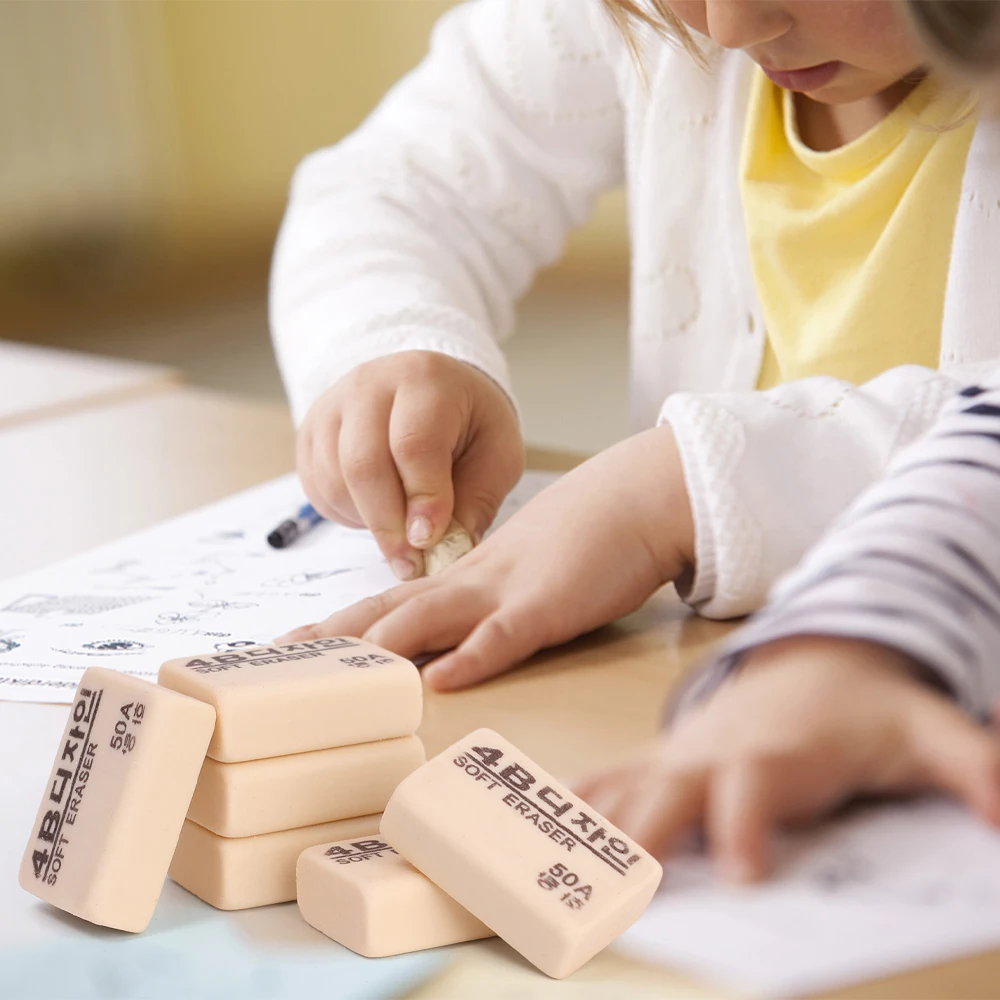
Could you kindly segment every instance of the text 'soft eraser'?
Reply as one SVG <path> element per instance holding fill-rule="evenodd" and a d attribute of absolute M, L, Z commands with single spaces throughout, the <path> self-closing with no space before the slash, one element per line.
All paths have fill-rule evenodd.
<path fill-rule="evenodd" d="M 20 870 L 20 886 L 56 907 L 96 924 L 138 933 L 147 927 L 155 909 L 215 724 L 215 711 L 211 706 L 122 673 L 100 668 L 86 669 L 76 693 Z"/>
<path fill-rule="evenodd" d="M 351 638 L 325 638 L 291 644 L 261 646 L 168 661 L 159 670 L 159 684 L 208 703 L 216 709 L 217 724 L 207 755 L 222 762 L 236 762 L 305 752 L 414 734 L 422 717 L 422 689 L 418 671 L 411 662 L 367 642 Z"/>
<path fill-rule="evenodd" d="M 295 871 L 297 858 L 306 849 L 321 843 L 377 835 L 380 813 L 250 837 L 234 838 L 220 837 L 190 820 L 185 821 L 168 871 L 171 879 L 210 905 L 223 910 L 239 910 L 295 900 Z"/>
<path fill-rule="evenodd" d="M 399 781 L 425 762 L 424 746 L 418 736 L 407 736 L 356 745 L 235 763 L 205 760 L 188 812 L 188 818 L 219 836 L 231 838 L 252 836 L 381 812 Z"/>
<path fill-rule="evenodd" d="M 380 835 L 411 863 L 546 974 L 558 979 L 571 974 L 631 925 L 644 912 L 660 881 L 663 869 L 655 859 L 497 733 L 480 728 L 403 779 L 384 810 Z"/>
<path fill-rule="evenodd" d="M 317 930 L 360 955 L 373 958 L 389 956 L 494 936 L 491 930 L 410 864 L 381 838 L 322 844 L 302 852 L 296 866 L 297 901 L 302 917 Z"/>

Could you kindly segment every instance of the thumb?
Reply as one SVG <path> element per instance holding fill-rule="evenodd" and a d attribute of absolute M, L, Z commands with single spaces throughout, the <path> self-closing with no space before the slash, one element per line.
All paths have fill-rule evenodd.
<path fill-rule="evenodd" d="M 447 401 L 430 392 L 418 391 L 398 394 L 390 417 L 389 444 L 406 499 L 406 534 L 408 543 L 416 549 L 425 550 L 436 544 L 443 536 L 453 516 L 454 496 L 452 481 L 452 467 L 454 443 L 460 431 L 456 414 L 447 406 Z"/>

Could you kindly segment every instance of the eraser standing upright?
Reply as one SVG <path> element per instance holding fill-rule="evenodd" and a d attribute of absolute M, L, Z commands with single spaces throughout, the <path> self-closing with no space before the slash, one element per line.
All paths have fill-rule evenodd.
<path fill-rule="evenodd" d="M 486 728 L 465 737 L 402 781 L 386 806 L 380 828 L 382 836 L 410 862 L 546 974 L 559 979 L 575 971 L 634 922 L 648 905 L 663 875 L 659 863 L 506 740 Z"/>
<path fill-rule="evenodd" d="M 384 839 L 374 838 L 319 845 L 302 852 L 296 865 L 297 904 L 305 921 L 332 939 L 365 957 L 383 957 L 494 936 L 492 931 L 406 861 Z"/>
<path fill-rule="evenodd" d="M 133 932 L 143 931 L 152 917 L 213 730 L 216 715 L 211 706 L 122 673 L 100 668 L 87 669 L 77 690 L 19 873 L 20 886 L 42 899 L 89 922 Z"/>
<path fill-rule="evenodd" d="M 473 542 L 470 536 L 466 531 L 456 520 L 452 520 L 440 542 L 424 553 L 425 575 L 432 576 L 441 572 L 473 549 Z"/>
<path fill-rule="evenodd" d="M 220 836 L 230 838 L 245 837 L 381 812 L 398 783 L 426 760 L 423 745 L 417 736 L 406 737 L 236 763 L 222 763 L 206 757 L 188 813 L 188 818 Z"/>
<path fill-rule="evenodd" d="M 295 900 L 295 868 L 298 857 L 306 849 L 320 843 L 377 835 L 380 813 L 249 837 L 235 838 L 219 837 L 190 820 L 185 820 L 169 870 L 170 879 L 218 909 L 237 910 Z"/>
<path fill-rule="evenodd" d="M 419 674 L 411 662 L 373 645 L 354 638 L 326 638 L 284 645 L 261 646 L 168 661 L 159 671 L 159 684 L 211 704 L 217 711 L 217 724 L 207 755 L 220 762 L 237 762 L 304 752 L 411 735 L 421 722 L 422 690 Z"/>

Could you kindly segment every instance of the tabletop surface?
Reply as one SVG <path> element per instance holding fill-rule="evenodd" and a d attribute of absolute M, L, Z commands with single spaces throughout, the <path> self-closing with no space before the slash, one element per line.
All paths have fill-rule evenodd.
<path fill-rule="evenodd" d="M 607 950 L 563 983 L 546 979 L 499 941 L 480 942 L 402 959 L 373 962 L 352 956 L 301 922 L 293 903 L 234 913 L 215 911 L 168 881 L 153 923 L 145 935 L 129 936 L 97 928 L 48 908 L 18 888 L 15 873 L 66 713 L 65 706 L 0 703 L 0 803 L 0 981 L 18 969 L 31 976 L 38 996 L 136 996 L 127 976 L 158 968 L 162 990 L 144 986 L 142 996 L 265 996 L 315 992 L 337 977 L 338 999 L 405 995 L 431 1000 L 554 997 L 717 997 L 725 995 L 663 969 L 646 968 Z M 292 464 L 292 435 L 285 409 L 180 388 L 148 398 L 123 401 L 62 418 L 0 430 L 0 468 L 17 469 L 16 489 L 6 491 L 0 531 L 1 576 L 68 555 L 288 471 Z M 550 771 L 569 777 L 624 758 L 658 730 L 666 697 L 677 681 L 727 629 L 691 615 L 665 590 L 627 619 L 533 659 L 528 665 L 472 690 L 444 695 L 428 691 L 421 734 L 431 755 L 477 726 L 494 727 Z M 988 955 L 842 991 L 836 997 L 1000 997 L 1000 960 Z M 51 992 L 54 973 L 42 956 L 58 956 L 84 970 L 74 992 Z M 536 467 L 570 468 L 576 458 L 532 451 L 529 462 Z"/>
<path fill-rule="evenodd" d="M 178 385 L 183 381 L 181 373 L 168 367 L 66 351 L 10 341 L 0 341 L 0 429 L 81 410 L 93 406 L 136 397 Z"/>

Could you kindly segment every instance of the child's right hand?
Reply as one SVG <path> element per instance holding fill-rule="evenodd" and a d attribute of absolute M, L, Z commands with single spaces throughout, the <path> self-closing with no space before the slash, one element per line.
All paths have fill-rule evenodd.
<path fill-rule="evenodd" d="M 298 433 L 297 468 L 307 496 L 319 514 L 348 526 L 370 528 L 397 577 L 405 581 L 423 575 L 423 551 L 439 542 L 453 516 L 477 542 L 492 522 L 505 496 L 519 480 L 524 466 L 524 450 L 517 417 L 507 396 L 495 382 L 472 366 L 440 353 L 408 350 L 364 363 L 340 379 L 313 404 Z"/>
<path fill-rule="evenodd" d="M 771 838 L 776 827 L 820 819 L 854 796 L 939 790 L 957 797 L 991 824 L 1000 828 L 1000 739 L 965 715 L 952 701 L 917 677 L 917 665 L 899 652 L 870 641 L 804 634 L 752 649 L 741 668 L 705 703 L 688 711 L 630 762 L 578 784 L 576 790 L 599 812 L 654 854 L 665 855 L 690 828 L 701 828 L 725 875 L 738 883 L 766 878 L 772 867 Z"/>

